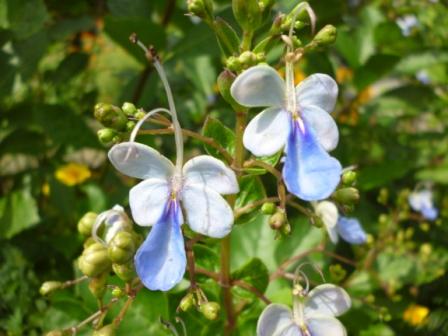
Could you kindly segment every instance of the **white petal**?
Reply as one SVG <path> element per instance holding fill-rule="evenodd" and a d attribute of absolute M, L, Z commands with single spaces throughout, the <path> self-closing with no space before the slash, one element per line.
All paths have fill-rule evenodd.
<path fill-rule="evenodd" d="M 296 88 L 297 100 L 300 107 L 302 108 L 313 105 L 319 107 L 329 113 L 333 111 L 338 95 L 338 87 L 333 78 L 325 74 L 313 74 L 300 83 Z"/>
<path fill-rule="evenodd" d="M 276 71 L 276 70 L 269 66 L 265 65 L 259 65 L 250 68 L 242 73 L 236 78 L 231 87 L 231 94 L 237 102 L 244 106 L 251 107 L 257 107 L 272 106 L 279 107 L 284 105 L 285 93 L 285 84 L 283 80 Z"/>
<path fill-rule="evenodd" d="M 170 196 L 170 187 L 168 182 L 160 179 L 148 179 L 141 182 L 132 188 L 129 195 L 129 202 L 133 218 L 136 223 L 142 226 L 149 226 L 155 224 L 162 216 L 167 202 Z"/>
<path fill-rule="evenodd" d="M 433 207 L 432 196 L 432 192 L 429 190 L 422 190 L 420 191 L 416 191 L 412 192 L 409 196 L 409 203 L 412 209 L 416 211 L 420 211 L 424 208 L 431 208 Z"/>
<path fill-rule="evenodd" d="M 243 137 L 243 142 L 245 147 L 256 156 L 261 156 L 272 155 L 279 151 L 285 145 L 290 127 L 290 116 L 287 111 L 279 108 L 268 108 L 260 113 L 254 118 L 250 122 L 245 129 Z"/>
<path fill-rule="evenodd" d="M 185 184 L 182 191 L 182 204 L 185 210 L 186 217 L 186 221 L 192 230 L 198 233 L 215 238 L 221 238 L 225 236 L 231 231 L 234 219 L 232 209 L 223 197 L 215 191 L 203 185 L 193 184 Z"/>
<path fill-rule="evenodd" d="M 291 325 L 293 323 L 293 319 L 291 310 L 287 306 L 279 304 L 269 304 L 263 311 L 258 320 L 257 327 L 257 336 L 269 336 L 278 335 Z"/>
<path fill-rule="evenodd" d="M 239 187 L 235 173 L 221 161 L 213 157 L 204 155 L 193 158 L 186 163 L 183 168 L 183 173 L 186 179 L 186 184 L 193 184 L 202 185 L 214 190 L 221 194 L 234 194 L 239 191 Z"/>
<path fill-rule="evenodd" d="M 334 318 L 330 317 L 314 317 L 306 321 L 307 326 L 312 336 L 346 336 L 347 334 L 345 328 L 340 321 Z"/>
<path fill-rule="evenodd" d="M 310 318 L 313 316 L 326 316 L 330 317 L 335 316 L 339 316 L 346 312 L 351 306 L 351 300 L 348 294 L 343 288 L 330 284 L 324 284 L 316 287 L 309 293 L 308 300 L 305 304 L 305 317 Z"/>
<path fill-rule="evenodd" d="M 321 145 L 326 151 L 330 151 L 336 148 L 339 140 L 339 133 L 337 125 L 335 121 L 332 116 L 322 109 L 318 107 L 314 106 L 307 106 L 301 109 L 303 118 L 307 121 L 308 125 L 313 128 L 314 132 L 317 139 Z"/>
<path fill-rule="evenodd" d="M 336 226 L 338 219 L 339 214 L 336 206 L 333 202 L 327 201 L 323 201 L 318 203 L 315 209 L 316 215 L 318 215 L 322 220 L 324 224 L 327 228 L 332 228 Z"/>
<path fill-rule="evenodd" d="M 174 168 L 173 164 L 168 159 L 152 148 L 143 144 L 132 142 L 125 142 L 113 146 L 108 153 L 109 159 L 116 169 L 125 175 L 142 179 L 152 178 L 167 179 L 173 174 Z"/>

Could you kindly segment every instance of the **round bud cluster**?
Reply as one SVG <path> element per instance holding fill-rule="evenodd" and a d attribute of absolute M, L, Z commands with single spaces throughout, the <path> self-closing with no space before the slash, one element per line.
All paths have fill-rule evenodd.
<path fill-rule="evenodd" d="M 256 53 L 250 51 L 246 51 L 237 56 L 233 56 L 229 57 L 226 61 L 226 66 L 229 70 L 237 72 L 241 72 L 243 70 L 263 62 L 266 60 L 264 52 Z"/>
<path fill-rule="evenodd" d="M 202 19 L 207 22 L 209 22 L 213 21 L 213 4 L 212 0 L 187 0 L 187 4 L 188 10 L 191 14 L 196 16 Z"/>
<path fill-rule="evenodd" d="M 123 133 L 129 132 L 135 127 L 135 121 L 128 119 L 138 119 L 138 114 L 141 113 L 132 103 L 127 102 L 123 104 L 122 108 L 106 103 L 99 103 L 94 106 L 94 116 L 105 128 L 99 130 L 97 134 L 99 141 L 105 145 L 111 145 L 120 142 L 123 137 Z"/>

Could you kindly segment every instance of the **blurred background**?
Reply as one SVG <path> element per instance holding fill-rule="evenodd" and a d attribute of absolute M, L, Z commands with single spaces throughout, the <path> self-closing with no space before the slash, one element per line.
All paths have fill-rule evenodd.
<path fill-rule="evenodd" d="M 77 220 L 87 211 L 101 212 L 118 203 L 126 205 L 128 190 L 135 182 L 118 175 L 106 160 L 107 147 L 98 142 L 96 131 L 102 127 L 93 119 L 93 107 L 98 101 L 120 105 L 127 100 L 147 109 L 166 105 L 160 80 L 147 64 L 143 54 L 127 37 L 136 31 L 143 42 L 153 44 L 160 52 L 171 83 L 183 127 L 200 131 L 207 115 L 217 117 L 226 125 L 233 127 L 233 112 L 217 93 L 216 78 L 223 68 L 221 52 L 212 31 L 200 20 L 187 16 L 186 2 L 178 0 L 0 0 L 0 335 L 40 335 L 53 328 L 66 327 L 80 321 L 95 309 L 95 302 L 82 287 L 64 291 L 50 299 L 41 297 L 38 292 L 41 282 L 52 279 L 67 280 L 77 277 L 74 261 L 82 249 L 82 239 L 76 229 Z M 342 318 L 350 335 L 376 336 L 403 335 L 448 335 L 448 277 L 445 273 L 448 259 L 448 7 L 443 0 L 310 0 L 317 15 L 317 29 L 331 23 L 339 29 L 336 43 L 326 51 L 309 54 L 296 66 L 297 81 L 314 72 L 329 73 L 340 84 L 340 95 L 335 114 L 342 139 L 334 154 L 345 166 L 357 164 L 361 201 L 353 215 L 359 218 L 370 236 L 369 245 L 355 250 L 343 242 L 335 247 L 338 254 L 355 259 L 363 255 L 363 266 L 355 267 L 316 257 L 332 281 L 346 286 L 354 299 L 354 308 Z M 246 262 L 247 257 L 260 256 L 271 271 L 292 253 L 311 246 L 321 239 L 323 233 L 300 219 L 289 241 L 272 244 L 273 236 L 262 218 L 242 229 L 234 238 L 234 269 Z M 132 311 L 123 323 L 120 335 L 169 335 L 159 326 L 158 317 L 173 318 L 180 294 L 147 293 L 136 301 Z M 435 206 L 439 209 L 438 219 L 430 221 L 409 209 L 408 194 L 421 186 L 433 189 Z M 240 335 L 253 335 L 262 304 L 257 303 L 240 317 Z M 213 332 L 207 321 L 187 315 L 185 319 L 191 335 L 217 335 L 220 325 Z M 174 153 L 171 137 L 146 137 L 140 140 L 158 148 L 169 156 Z M 216 15 L 222 16 L 238 29 L 232 18 L 230 1 L 214 1 Z M 288 294 L 287 282 L 268 287 L 268 298 L 281 300 Z M 277 11 L 288 12 L 296 2 L 279 0 L 266 24 L 268 29 Z M 199 143 L 189 140 L 186 144 L 187 156 L 204 151 Z M 282 49 L 277 47 L 268 56 L 268 62 L 280 69 L 279 57 Z"/>

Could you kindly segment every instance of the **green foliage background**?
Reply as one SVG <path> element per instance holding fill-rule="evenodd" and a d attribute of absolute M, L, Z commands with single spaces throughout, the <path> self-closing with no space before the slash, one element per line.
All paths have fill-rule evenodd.
<path fill-rule="evenodd" d="M 127 193 L 133 182 L 118 175 L 106 160 L 106 149 L 97 141 L 95 133 L 101 126 L 92 118 L 93 105 L 99 101 L 118 104 L 129 100 L 147 109 L 166 105 L 159 79 L 146 63 L 143 53 L 128 41 L 129 34 L 136 31 L 142 40 L 153 44 L 160 51 L 172 86 L 183 127 L 200 131 L 208 115 L 233 128 L 234 115 L 216 91 L 216 79 L 222 68 L 221 54 L 215 36 L 205 24 L 188 17 L 185 1 L 139 0 L 0 0 L 0 335 L 39 335 L 48 330 L 74 325 L 96 310 L 96 304 L 84 286 L 65 290 L 48 299 L 40 297 L 37 290 L 43 281 L 72 279 L 78 275 L 73 262 L 82 250 L 82 240 L 76 229 L 76 222 L 87 211 L 103 211 L 118 203 L 127 205 Z M 327 51 L 307 55 L 297 71 L 306 74 L 325 72 L 339 79 L 341 92 L 336 114 L 342 139 L 334 155 L 345 165 L 358 165 L 361 201 L 355 213 L 375 241 L 366 247 L 353 248 L 343 243 L 326 246 L 347 258 L 363 261 L 356 268 L 328 256 L 313 253 L 308 259 L 320 264 L 329 280 L 345 286 L 353 298 L 354 306 L 342 319 L 351 335 L 371 336 L 448 334 L 448 278 L 445 272 L 448 261 L 448 107 L 448 7 L 444 1 L 410 0 L 346 1 L 342 0 L 310 0 L 318 18 L 318 28 L 330 23 L 338 27 L 338 41 Z M 264 215 L 255 212 L 240 219 L 232 235 L 232 266 L 234 277 L 243 279 L 266 293 L 272 301 L 289 303 L 291 286 L 285 279 L 268 283 L 267 271 L 272 272 L 286 259 L 317 245 L 325 234 L 292 211 L 289 216 L 293 227 L 292 236 L 276 241 Z M 121 326 L 119 335 L 169 335 L 159 322 L 159 316 L 174 321 L 176 307 L 186 288 L 182 287 L 177 291 L 166 293 L 142 291 Z M 410 215 L 405 194 L 420 181 L 433 181 L 436 201 L 442 216 L 434 223 L 427 223 L 416 214 Z M 251 294 L 236 288 L 234 293 L 247 307 L 238 317 L 238 335 L 253 335 L 257 318 L 265 305 Z M 67 162 L 85 163 L 93 173 L 88 182 L 69 188 L 55 179 L 55 170 Z M 221 333 L 224 316 L 212 324 L 196 312 L 181 315 L 191 335 L 217 335 Z M 426 324 L 416 329 L 402 320 L 403 311 L 413 302 L 426 306 L 432 311 Z M 276 187 L 268 176 L 246 178 L 248 199 L 259 199 Z M 219 247 L 197 247 L 197 262 L 205 268 L 218 271 Z M 174 151 L 171 138 L 142 136 L 141 140 L 172 156 Z M 413 14 L 419 21 L 405 37 L 395 20 Z M 200 281 L 209 298 L 219 300 L 219 286 L 205 276 Z M 233 23 L 229 1 L 215 1 L 216 14 Z M 188 157 L 204 150 L 198 142 L 188 140 L 186 149 Z M 328 269 L 338 263 L 346 270 L 346 277 L 338 280 Z M 295 5 L 293 1 L 281 0 L 273 9 L 286 11 Z M 269 61 L 278 61 L 279 48 L 267 56 Z M 377 199 L 388 191 L 388 201 Z M 216 120 L 209 119 L 208 124 L 218 128 Z M 49 185 L 50 194 L 43 192 L 43 185 Z M 231 150 L 231 133 L 225 142 Z M 268 186 L 267 191 L 261 186 L 259 178 Z M 429 82 L 418 80 L 424 74 Z"/>

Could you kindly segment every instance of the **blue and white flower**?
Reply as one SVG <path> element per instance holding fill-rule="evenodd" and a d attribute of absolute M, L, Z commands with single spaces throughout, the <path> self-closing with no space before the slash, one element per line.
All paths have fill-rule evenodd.
<path fill-rule="evenodd" d="M 408 200 L 411 207 L 414 211 L 420 212 L 425 219 L 432 221 L 437 219 L 438 215 L 438 209 L 434 206 L 433 199 L 433 192 L 429 189 L 422 189 L 424 190 L 419 190 L 412 192 L 409 196 Z"/>
<path fill-rule="evenodd" d="M 294 304 L 292 310 L 287 306 L 280 304 L 271 304 L 266 307 L 259 318 L 257 326 L 257 336 L 347 336 L 346 329 L 336 317 L 345 313 L 351 306 L 351 299 L 344 289 L 334 285 L 328 284 L 318 286 L 309 292 L 308 295 L 301 296 L 294 296 Z"/>
<path fill-rule="evenodd" d="M 185 220 L 193 231 L 214 238 L 221 238 L 225 236 L 231 231 L 234 219 L 232 209 L 221 195 L 238 193 L 239 187 L 234 172 L 218 159 L 205 155 L 196 157 L 190 160 L 180 170 L 169 160 L 151 147 L 136 142 L 125 142 L 114 146 L 109 152 L 109 158 L 115 168 L 125 175 L 144 180 L 130 190 L 129 201 L 133 218 L 138 225 L 145 226 L 153 226 L 150 233 L 137 252 L 135 258 L 136 271 L 143 283 L 148 289 L 167 291 L 176 285 L 183 277 L 186 265 L 186 257 L 181 227 Z"/>
<path fill-rule="evenodd" d="M 292 66 L 287 64 L 287 78 L 286 83 L 274 69 L 266 65 L 258 65 L 245 71 L 237 77 L 231 88 L 231 94 L 238 103 L 247 107 L 268 107 L 254 118 L 248 125 L 244 133 L 243 141 L 246 148 L 256 156 L 265 156 L 272 155 L 284 148 L 286 156 L 282 173 L 288 191 L 300 198 L 309 201 L 326 199 L 334 191 L 340 180 L 341 168 L 340 162 L 326 153 L 336 148 L 339 138 L 339 134 L 337 126 L 330 114 L 335 105 L 338 93 L 337 83 L 330 76 L 323 74 L 317 74 L 311 75 L 294 88 Z"/>
<path fill-rule="evenodd" d="M 333 202 L 327 201 L 321 201 L 315 207 L 315 213 L 321 218 L 328 233 L 331 241 L 335 244 L 339 241 L 339 235 L 344 241 L 355 245 L 364 244 L 367 240 L 367 236 L 358 219 L 340 216 L 337 207 Z"/>

